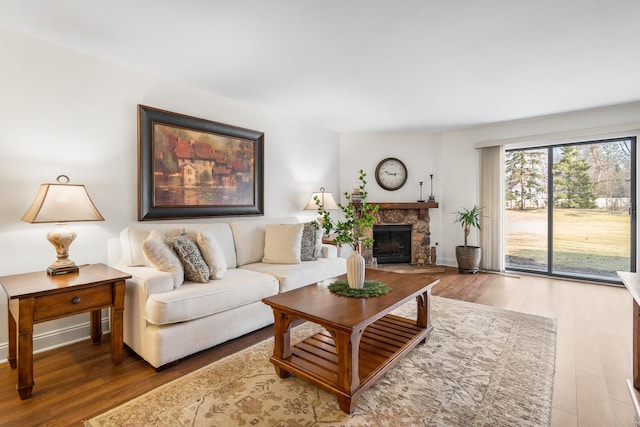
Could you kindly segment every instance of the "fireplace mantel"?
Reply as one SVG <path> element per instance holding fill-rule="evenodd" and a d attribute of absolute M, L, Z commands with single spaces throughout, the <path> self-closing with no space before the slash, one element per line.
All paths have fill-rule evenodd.
<path fill-rule="evenodd" d="M 373 205 L 378 205 L 380 210 L 385 209 L 401 209 L 399 210 L 408 209 L 419 209 L 417 210 L 425 209 L 438 208 L 438 202 L 381 202 L 367 202 L 368 204 Z M 353 202 L 354 206 L 358 207 L 361 203 Z"/>
<path fill-rule="evenodd" d="M 438 208 L 438 202 L 366 202 L 372 205 L 378 205 L 380 210 L 419 210 L 419 219 L 421 219 L 423 210 Z M 353 203 L 357 207 L 360 203 Z"/>
<path fill-rule="evenodd" d="M 369 204 L 374 205 L 378 205 L 380 209 L 418 209 L 418 210 L 427 209 L 438 208 L 438 202 L 385 202 L 383 203 L 369 202 Z"/>

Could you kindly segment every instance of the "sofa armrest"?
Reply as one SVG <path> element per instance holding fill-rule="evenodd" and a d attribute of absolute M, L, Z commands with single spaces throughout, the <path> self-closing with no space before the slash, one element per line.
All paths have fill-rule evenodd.
<path fill-rule="evenodd" d="M 174 289 L 172 276 L 170 273 L 157 270 L 151 267 L 133 267 L 121 265 L 114 267 L 121 271 L 132 275 L 132 279 L 128 279 L 128 283 L 133 283 L 143 288 L 147 296 L 153 294 L 168 292 Z"/>
<path fill-rule="evenodd" d="M 322 244 L 322 250 L 321 248 L 322 258 L 337 258 L 338 256 L 338 249 L 335 245 L 329 244 Z"/>

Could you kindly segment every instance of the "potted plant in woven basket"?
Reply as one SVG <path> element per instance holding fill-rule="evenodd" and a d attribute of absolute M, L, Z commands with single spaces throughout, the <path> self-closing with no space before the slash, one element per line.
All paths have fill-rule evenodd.
<path fill-rule="evenodd" d="M 456 257 L 460 273 L 476 273 L 479 269 L 481 257 L 481 248 L 477 246 L 472 246 L 468 245 L 468 237 L 472 228 L 476 228 L 480 231 L 480 222 L 481 208 L 475 205 L 470 209 L 464 208 L 455 212 L 456 216 L 455 221 L 461 224 L 464 231 L 464 246 L 456 246 Z"/>
<path fill-rule="evenodd" d="M 339 246 L 346 244 L 350 245 L 354 251 L 347 259 L 347 280 L 351 288 L 362 288 L 364 283 L 365 261 L 361 254 L 362 245 L 369 250 L 374 240 L 367 236 L 367 231 L 371 229 L 375 221 L 374 213 L 378 211 L 379 206 L 366 203 L 367 194 L 366 187 L 366 172 L 359 170 L 359 190 L 360 200 L 356 202 L 352 201 L 351 196 L 348 192 L 343 193 L 347 200 L 347 204 L 337 203 L 344 217 L 342 221 L 333 221 L 328 211 L 323 209 L 321 202 L 316 196 L 315 201 L 318 208 L 318 213 L 322 218 L 322 223 L 315 222 L 315 226 L 322 229 L 326 235 L 333 234 L 333 242 Z"/>

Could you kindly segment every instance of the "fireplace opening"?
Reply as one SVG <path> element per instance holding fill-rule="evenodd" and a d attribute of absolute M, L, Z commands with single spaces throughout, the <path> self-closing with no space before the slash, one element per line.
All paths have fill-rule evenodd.
<path fill-rule="evenodd" d="M 373 231 L 373 255 L 379 264 L 410 263 L 412 259 L 411 242 L 411 235 L 412 225 L 395 224 L 391 225 L 380 225 L 374 224 Z"/>

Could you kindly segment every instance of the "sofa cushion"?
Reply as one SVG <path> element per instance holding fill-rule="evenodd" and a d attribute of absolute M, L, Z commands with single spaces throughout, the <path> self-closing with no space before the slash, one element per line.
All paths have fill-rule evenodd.
<path fill-rule="evenodd" d="M 145 319 L 152 324 L 160 325 L 188 321 L 239 307 L 278 293 L 279 285 L 275 278 L 267 274 L 241 269 L 229 269 L 223 279 L 201 283 L 186 282 L 180 287 L 172 291 L 150 295 L 145 304 Z"/>
<path fill-rule="evenodd" d="M 221 279 L 225 274 L 227 270 L 227 263 L 223 252 L 216 238 L 212 234 L 207 231 L 198 232 L 197 239 L 197 243 L 201 253 L 209 269 L 209 278 L 215 280 Z"/>
<path fill-rule="evenodd" d="M 294 224 L 299 222 L 296 217 L 284 217 L 282 218 L 274 218 L 257 220 L 235 221 L 229 223 L 233 234 L 233 238 L 235 245 L 237 266 L 241 266 L 250 263 L 261 262 L 264 257 L 265 235 L 265 228 L 266 224 Z"/>
<path fill-rule="evenodd" d="M 149 264 L 158 270 L 170 273 L 172 275 L 173 285 L 176 288 L 182 285 L 184 278 L 184 270 L 181 262 L 177 255 L 165 241 L 164 236 L 156 230 L 152 230 L 147 237 L 142 243 L 142 251 Z"/>
<path fill-rule="evenodd" d="M 346 259 L 337 257 L 338 258 L 323 258 L 313 261 L 303 262 L 299 264 L 280 264 L 254 263 L 242 266 L 240 269 L 245 269 L 268 274 L 277 278 L 280 286 L 280 292 L 284 292 L 331 278 L 346 274 Z"/>
<path fill-rule="evenodd" d="M 208 282 L 210 273 L 209 268 L 202 256 L 196 243 L 185 235 L 169 236 L 166 240 L 181 261 L 184 271 L 185 280 L 202 283 Z"/>
<path fill-rule="evenodd" d="M 301 241 L 304 224 L 267 224 L 265 227 L 265 242 L 264 255 L 262 262 L 268 263 L 285 264 L 296 264 L 301 262 Z"/>

